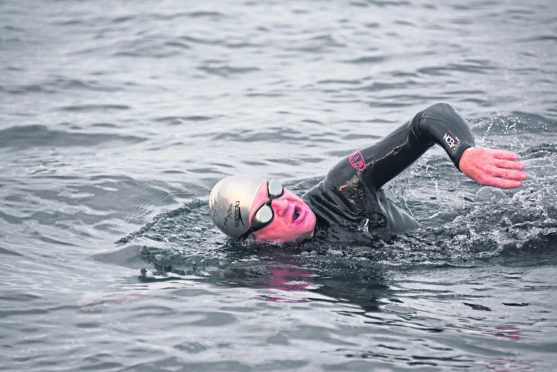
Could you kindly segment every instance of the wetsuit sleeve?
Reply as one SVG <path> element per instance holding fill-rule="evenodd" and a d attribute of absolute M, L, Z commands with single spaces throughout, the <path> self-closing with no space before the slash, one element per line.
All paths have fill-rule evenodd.
<path fill-rule="evenodd" d="M 351 155 L 349 161 L 353 168 L 360 172 L 360 176 L 369 187 L 376 190 L 395 177 L 416 160 L 434 144 L 440 145 L 446 152 L 457 168 L 463 152 L 468 148 L 474 146 L 474 137 L 465 121 L 460 117 L 449 104 L 438 103 L 420 112 L 410 121 L 400 127 L 377 143 Z"/>

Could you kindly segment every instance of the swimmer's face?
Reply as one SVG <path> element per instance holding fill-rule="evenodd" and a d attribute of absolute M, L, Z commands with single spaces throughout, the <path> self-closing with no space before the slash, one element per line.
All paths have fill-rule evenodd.
<path fill-rule="evenodd" d="M 291 242 L 304 240 L 312 237 L 316 222 L 315 215 L 304 201 L 288 190 L 284 188 L 284 193 L 280 197 L 272 199 L 271 205 L 273 210 L 274 216 L 271 222 L 266 226 L 261 229 L 254 232 L 253 235 L 257 243 L 266 242 Z M 250 224 L 257 210 L 270 199 L 267 187 L 268 182 L 266 181 L 261 186 L 257 192 L 250 214 Z"/>

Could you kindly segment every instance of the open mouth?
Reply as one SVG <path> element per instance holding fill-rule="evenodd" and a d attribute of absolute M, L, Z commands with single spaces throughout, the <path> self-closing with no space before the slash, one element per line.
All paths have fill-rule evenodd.
<path fill-rule="evenodd" d="M 292 217 L 292 221 L 295 222 L 299 219 L 301 214 L 302 214 L 302 210 L 299 206 L 295 206 L 294 209 L 294 211 Z"/>

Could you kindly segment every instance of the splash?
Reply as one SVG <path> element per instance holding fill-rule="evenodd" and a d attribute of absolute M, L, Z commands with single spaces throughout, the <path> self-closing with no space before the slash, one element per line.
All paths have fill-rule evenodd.
<path fill-rule="evenodd" d="M 140 257 L 147 263 L 152 263 L 159 272 L 195 273 L 205 275 L 212 270 L 229 269 L 234 266 L 268 264 L 273 258 L 290 256 L 289 262 L 306 268 L 357 267 L 419 267 L 455 265 L 481 265 L 494 261 L 509 265 L 519 264 L 534 265 L 557 262 L 554 252 L 557 248 L 557 193 L 554 186 L 557 182 L 555 171 L 557 163 L 557 146 L 552 143 L 541 143 L 528 146 L 525 139 L 540 129 L 550 131 L 553 127 L 548 119 L 534 115 L 514 114 L 510 116 L 495 116 L 484 120 L 475 126 L 490 134 L 489 139 L 502 144 L 503 139 L 513 142 L 528 170 L 530 177 L 523 187 L 516 190 L 501 190 L 477 185 L 463 176 L 441 155 L 427 155 L 409 170 L 388 185 L 387 194 L 423 224 L 420 228 L 406 235 L 400 235 L 392 242 L 373 241 L 368 244 L 313 240 L 296 246 L 252 246 L 229 240 L 212 225 L 206 201 L 195 200 L 180 208 L 158 215 L 152 222 L 116 242 L 121 246 L 137 246 Z M 313 178 L 296 182 L 290 188 L 299 193 L 317 183 L 318 179 Z M 487 142 L 487 136 L 479 141 L 481 146 Z M 551 141 L 551 132 L 543 138 Z"/>

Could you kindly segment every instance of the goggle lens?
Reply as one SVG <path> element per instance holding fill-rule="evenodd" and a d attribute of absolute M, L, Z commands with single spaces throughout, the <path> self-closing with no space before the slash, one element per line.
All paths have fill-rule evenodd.
<path fill-rule="evenodd" d="M 252 222 L 252 226 L 255 224 L 259 225 L 263 224 L 267 224 L 270 223 L 274 216 L 274 213 L 271 206 L 267 204 L 264 204 L 255 214 Z"/>
<path fill-rule="evenodd" d="M 274 212 L 272 208 L 272 200 L 278 198 L 282 196 L 284 192 L 284 188 L 281 182 L 277 180 L 269 180 L 267 186 L 267 191 L 269 196 L 269 200 L 260 207 L 255 214 L 252 220 L 250 228 L 239 238 L 243 239 L 247 238 L 250 234 L 265 227 L 270 223 L 271 223 L 274 217 Z"/>
<path fill-rule="evenodd" d="M 268 183 L 268 194 L 270 198 L 271 199 L 281 197 L 284 191 L 284 188 L 281 182 L 277 180 L 270 180 Z"/>

